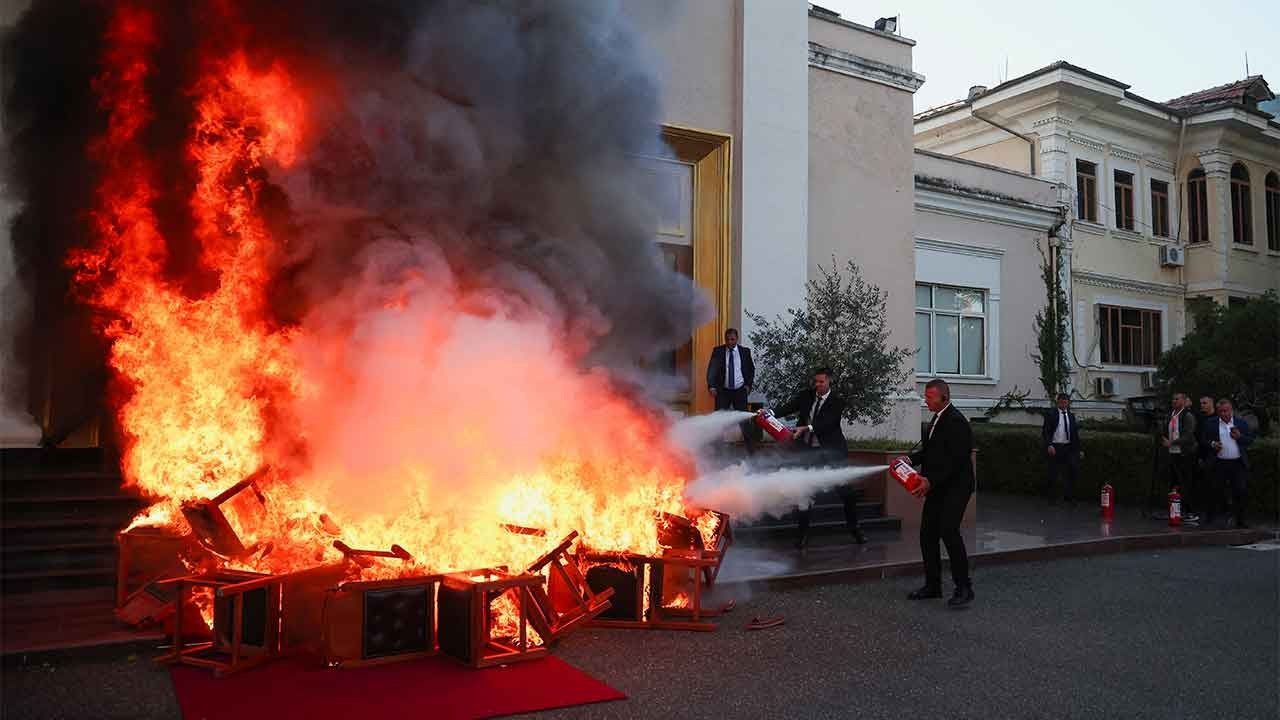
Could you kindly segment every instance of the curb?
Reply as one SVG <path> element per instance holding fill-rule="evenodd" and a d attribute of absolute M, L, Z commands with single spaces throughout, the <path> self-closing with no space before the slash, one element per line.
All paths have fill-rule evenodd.
<path fill-rule="evenodd" d="M 1143 550 L 1186 547 L 1246 545 L 1269 539 L 1280 539 L 1280 531 L 1255 529 L 1240 530 L 1236 529 L 1174 533 L 1140 534 L 1078 541 L 1033 547 L 970 554 L 970 565 L 975 567 Z M 880 563 L 862 566 L 773 576 L 749 577 L 717 583 L 717 588 L 731 592 L 738 589 L 755 591 L 791 589 L 833 584 L 853 584 L 909 575 L 923 574 L 923 563 L 919 560 Z"/>

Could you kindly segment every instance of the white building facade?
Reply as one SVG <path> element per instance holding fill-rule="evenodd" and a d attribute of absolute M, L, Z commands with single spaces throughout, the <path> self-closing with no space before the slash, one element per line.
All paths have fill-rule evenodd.
<path fill-rule="evenodd" d="M 1280 287 L 1280 124 L 1257 104 L 1275 99 L 1261 76 L 1160 103 L 1133 94 L 1125 84 L 1062 61 L 989 89 L 975 86 L 967 99 L 916 115 L 914 126 L 916 148 L 1023 172 L 1049 181 L 1070 221 L 1057 232 L 1062 281 L 1070 300 L 1073 390 L 1094 411 L 1119 410 L 1127 399 L 1149 392 L 1158 355 L 1178 342 L 1188 330 L 1187 304 L 1201 298 L 1223 303 L 1240 302 Z M 1030 326 L 1017 330 L 1030 337 Z"/>

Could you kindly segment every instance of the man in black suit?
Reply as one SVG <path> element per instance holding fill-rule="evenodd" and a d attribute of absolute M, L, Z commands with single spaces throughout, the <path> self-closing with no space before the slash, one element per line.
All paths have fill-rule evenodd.
<path fill-rule="evenodd" d="M 1073 488 L 1079 476 L 1081 445 L 1077 420 L 1069 408 L 1071 398 L 1065 393 L 1058 393 L 1056 397 L 1056 411 L 1046 413 L 1042 427 L 1042 436 L 1046 453 L 1048 457 L 1048 469 L 1046 485 L 1046 495 L 1050 504 L 1056 504 L 1055 488 L 1059 474 L 1065 474 L 1063 494 L 1065 502 L 1074 504 Z"/>
<path fill-rule="evenodd" d="M 1234 415 L 1232 402 L 1225 398 L 1218 401 L 1218 415 L 1209 421 L 1207 427 L 1201 437 L 1202 441 L 1208 440 L 1215 483 L 1229 499 L 1229 507 L 1236 528 L 1247 528 L 1246 517 L 1248 475 L 1250 466 L 1247 449 L 1256 437 L 1249 423 L 1241 417 Z"/>
<path fill-rule="evenodd" d="M 951 404 L 948 384 L 939 378 L 926 383 L 924 402 L 935 415 L 923 439 L 921 449 L 910 455 L 911 464 L 920 465 L 921 483 L 915 494 L 925 499 L 922 510 L 920 539 L 926 579 L 923 587 L 909 594 L 909 600 L 941 598 L 941 562 L 939 541 L 946 545 L 956 588 L 948 606 L 958 608 L 969 604 L 974 598 L 969 572 L 968 559 L 960 527 L 968 501 L 974 489 L 974 474 L 971 457 L 973 442 L 971 429 L 967 418 Z"/>
<path fill-rule="evenodd" d="M 831 390 L 831 371 L 827 368 L 820 368 L 813 373 L 814 388 L 801 393 L 774 411 L 777 417 L 798 416 L 798 423 L 793 435 L 793 449 L 807 454 L 804 465 L 842 465 L 847 463 L 848 454 L 847 441 L 843 434 L 841 425 L 845 402 Z M 846 525 L 857 544 L 864 544 L 866 539 L 857 521 L 857 503 L 861 495 L 860 490 L 849 486 L 842 486 L 839 490 L 842 501 Z M 811 517 L 811 508 L 803 508 L 797 514 L 799 536 L 795 546 L 802 549 L 807 543 Z"/>
<path fill-rule="evenodd" d="M 750 349 L 738 344 L 739 335 L 736 328 L 728 328 L 724 334 L 724 344 L 713 349 L 706 373 L 706 380 L 709 391 L 715 397 L 715 410 L 733 409 L 743 411 L 748 409 L 748 397 L 754 383 L 755 370 Z"/>

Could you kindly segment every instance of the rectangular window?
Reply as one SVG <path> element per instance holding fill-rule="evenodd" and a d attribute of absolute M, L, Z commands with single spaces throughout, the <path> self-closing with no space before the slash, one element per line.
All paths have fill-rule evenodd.
<path fill-rule="evenodd" d="M 1207 209 L 1207 195 L 1205 174 L 1201 171 L 1192 173 L 1188 179 L 1187 185 L 1188 213 L 1188 239 L 1190 243 L 1203 243 L 1209 241 Z"/>
<path fill-rule="evenodd" d="M 938 375 L 986 376 L 986 292 L 980 289 L 962 288 L 917 283 L 915 322 L 918 351 L 916 358 L 916 372 L 923 375 Z"/>
<path fill-rule="evenodd" d="M 1151 221 L 1152 235 L 1159 237 L 1169 237 L 1168 204 L 1168 183 L 1152 179 L 1150 183 L 1151 201 Z"/>
<path fill-rule="evenodd" d="M 1133 173 L 1116 170 L 1114 176 L 1115 221 L 1117 228 L 1133 231 L 1134 227 L 1134 216 Z"/>
<path fill-rule="evenodd" d="M 1077 197 L 1077 219 L 1093 222 L 1097 222 L 1096 175 L 1096 164 L 1078 159 L 1076 163 Z"/>
<path fill-rule="evenodd" d="M 1248 180 L 1235 177 L 1234 172 L 1231 181 L 1231 192 L 1233 223 L 1233 240 L 1236 244 L 1253 245 L 1250 187 Z"/>
<path fill-rule="evenodd" d="M 1271 251 L 1280 251 L 1280 184 L 1273 185 L 1269 182 L 1265 190 L 1265 201 L 1268 247 Z M 1272 174 L 1270 180 L 1274 180 L 1276 175 Z"/>
<path fill-rule="evenodd" d="M 1102 363 L 1134 366 L 1155 366 L 1161 351 L 1161 311 L 1099 305 L 1099 340 Z"/>

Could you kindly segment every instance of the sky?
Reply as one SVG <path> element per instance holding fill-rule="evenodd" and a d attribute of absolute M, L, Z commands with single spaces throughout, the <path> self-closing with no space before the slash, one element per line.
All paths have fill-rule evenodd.
<path fill-rule="evenodd" d="M 844 19 L 870 26 L 879 17 L 899 15 L 899 33 L 917 42 L 913 50 L 913 69 L 927 78 L 913 100 L 916 112 L 964 97 L 972 84 L 992 86 L 1062 59 L 1132 86 L 1130 92 L 1161 102 L 1197 90 L 1244 78 L 1247 51 L 1249 73 L 1266 75 L 1273 92 L 1280 93 L 1280 3 L 1273 0 L 1217 0 L 1211 4 L 1182 0 L 1076 0 L 1047 5 L 1007 0 L 879 0 L 870 3 L 857 0 L 819 0 L 817 4 L 840 13 Z"/>

